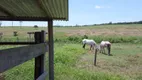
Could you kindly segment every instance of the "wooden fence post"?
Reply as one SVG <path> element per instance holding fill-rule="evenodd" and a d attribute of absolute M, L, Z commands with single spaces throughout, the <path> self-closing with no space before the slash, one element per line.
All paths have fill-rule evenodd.
<path fill-rule="evenodd" d="M 97 54 L 97 49 L 95 49 L 94 61 L 94 66 L 96 66 L 96 62 Z"/>
<path fill-rule="evenodd" d="M 44 58 L 45 54 L 43 54 L 37 57 L 35 57 L 35 66 L 34 79 L 35 80 L 43 73 L 44 73 Z M 45 31 L 40 31 L 42 32 L 35 32 L 34 36 L 35 40 L 35 43 L 38 43 L 36 44 L 40 43 L 44 43 L 45 41 Z"/>

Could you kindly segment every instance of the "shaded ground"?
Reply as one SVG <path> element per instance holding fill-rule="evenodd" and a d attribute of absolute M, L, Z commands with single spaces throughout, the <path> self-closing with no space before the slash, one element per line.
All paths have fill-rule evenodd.
<path fill-rule="evenodd" d="M 0 80 L 5 80 L 4 77 L 5 76 L 0 73 Z"/>

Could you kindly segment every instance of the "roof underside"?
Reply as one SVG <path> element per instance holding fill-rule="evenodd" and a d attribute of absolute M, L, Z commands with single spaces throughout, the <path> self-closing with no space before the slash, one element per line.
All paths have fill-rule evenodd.
<path fill-rule="evenodd" d="M 52 20 L 50 19 L 55 20 L 68 20 L 68 0 L 0 0 L 0 20 L 7 20 L 24 21 L 43 21 Z"/>

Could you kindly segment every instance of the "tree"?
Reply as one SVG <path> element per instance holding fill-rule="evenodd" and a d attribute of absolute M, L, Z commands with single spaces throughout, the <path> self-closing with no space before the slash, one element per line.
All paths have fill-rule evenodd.
<path fill-rule="evenodd" d="M 83 39 L 88 39 L 88 37 L 89 36 L 85 35 L 84 34 Z"/>
<path fill-rule="evenodd" d="M 34 25 L 34 28 L 38 28 L 38 26 L 36 25 Z"/>
<path fill-rule="evenodd" d="M 112 22 L 107 23 L 110 24 L 112 24 Z"/>

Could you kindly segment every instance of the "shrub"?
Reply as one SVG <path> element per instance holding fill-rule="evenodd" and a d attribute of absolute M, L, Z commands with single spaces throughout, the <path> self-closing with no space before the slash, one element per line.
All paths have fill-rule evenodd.
<path fill-rule="evenodd" d="M 36 25 L 34 25 L 34 28 L 38 28 L 38 26 Z"/>
<path fill-rule="evenodd" d="M 84 35 L 83 38 L 88 39 L 88 36 L 86 35 Z"/>
<path fill-rule="evenodd" d="M 99 43 L 104 40 L 107 41 L 107 40 L 111 42 L 112 43 L 142 43 L 142 37 L 137 37 L 127 36 L 129 37 L 123 36 L 89 36 L 89 38 L 95 40 L 95 42 Z M 59 37 L 54 39 L 55 42 L 62 42 L 75 43 L 80 43 L 84 37 L 85 36 L 68 36 L 66 37 L 62 38 L 64 37 L 59 38 Z M 88 37 L 87 34 L 86 36 Z"/>
<path fill-rule="evenodd" d="M 13 36 L 18 36 L 18 32 L 16 31 L 14 31 L 13 34 Z"/>

